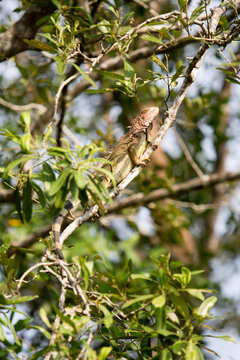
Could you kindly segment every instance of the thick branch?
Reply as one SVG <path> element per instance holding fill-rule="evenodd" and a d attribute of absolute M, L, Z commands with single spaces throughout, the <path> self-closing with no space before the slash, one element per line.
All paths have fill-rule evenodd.
<path fill-rule="evenodd" d="M 6 202 L 4 203 L 9 203 L 13 202 L 14 198 L 14 191 L 9 189 L 0 189 L 0 203 Z"/>
<path fill-rule="evenodd" d="M 169 197 L 175 197 L 180 195 L 191 191 L 213 186 L 217 184 L 222 183 L 226 181 L 231 181 L 240 179 L 240 171 L 236 172 L 222 173 L 216 173 L 209 175 L 204 175 L 204 183 L 201 178 L 197 177 L 182 183 L 174 184 L 170 190 L 164 188 L 152 191 L 147 196 L 142 193 L 135 194 L 124 199 L 117 201 L 111 206 L 107 206 L 108 212 L 114 212 L 131 206 L 135 206 L 141 204 L 146 204 L 155 201 L 163 199 Z"/>
<path fill-rule="evenodd" d="M 12 246 L 7 250 L 7 256 L 9 257 L 18 252 L 19 252 L 18 248 L 30 248 L 39 238 L 47 236 L 51 230 L 51 224 L 43 227 L 34 233 L 29 235 L 25 240 L 20 243 L 18 242 L 13 242 Z"/>
<path fill-rule="evenodd" d="M 50 1 L 48 5 L 46 4 L 42 6 L 32 5 L 16 23 L 6 31 L 0 34 L 0 61 L 4 61 L 9 58 L 25 50 L 29 49 L 29 44 L 25 43 L 23 39 L 33 39 L 35 36 L 40 26 L 39 24 L 39 20 L 44 17 L 44 16 L 53 12 L 55 7 Z"/>

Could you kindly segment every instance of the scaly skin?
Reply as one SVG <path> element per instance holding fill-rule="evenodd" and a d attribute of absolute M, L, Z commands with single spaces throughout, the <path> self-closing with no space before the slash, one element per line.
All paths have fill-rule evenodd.
<path fill-rule="evenodd" d="M 102 165 L 103 168 L 111 172 L 116 180 L 116 184 L 118 184 L 125 179 L 135 165 L 136 166 L 145 165 L 149 159 L 141 159 L 143 154 L 145 151 L 149 142 L 148 135 L 152 128 L 154 119 L 155 119 L 159 112 L 158 107 L 150 107 L 142 111 L 139 116 L 132 121 L 129 131 L 120 139 L 118 143 L 113 149 L 107 158 L 111 163 Z M 65 206 L 55 218 L 52 229 L 53 233 L 56 252 L 60 259 L 64 259 L 64 258 L 59 240 L 60 239 L 61 227 L 64 219 L 67 215 L 77 204 L 75 206 L 69 199 Z M 111 180 L 105 176 L 101 176 L 101 180 L 103 184 L 107 189 L 111 188 L 112 184 Z M 88 207 L 94 204 L 90 201 Z"/>

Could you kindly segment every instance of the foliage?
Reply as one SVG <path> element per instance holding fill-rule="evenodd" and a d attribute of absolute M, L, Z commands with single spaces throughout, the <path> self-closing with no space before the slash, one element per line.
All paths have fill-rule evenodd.
<path fill-rule="evenodd" d="M 11 62 L 18 76 L 11 78 L 8 70 L 0 77 L 1 133 L 0 200 L 4 205 L 1 210 L 0 230 L 2 239 L 0 253 L 1 272 L 0 297 L 0 359 L 127 359 L 200 360 L 211 355 L 217 356 L 213 349 L 207 349 L 207 338 L 212 337 L 235 342 L 230 336 L 219 334 L 209 321 L 217 318 L 211 311 L 217 300 L 219 284 L 212 284 L 203 268 L 209 270 L 209 259 L 217 248 L 212 249 L 212 238 L 222 193 L 217 185 L 227 180 L 223 177 L 226 145 L 232 137 L 228 130 L 230 120 L 226 109 L 230 96 L 230 87 L 239 85 L 239 55 L 233 43 L 239 39 L 239 9 L 233 1 L 226 1 L 218 5 L 210 1 L 201 1 L 197 6 L 183 0 L 176 2 L 80 1 L 72 0 L 32 1 L 26 0 L 18 10 L 20 26 L 12 25 L 2 27 L 0 35 L 1 61 L 5 63 L 10 56 L 2 44 L 8 44 L 11 49 Z M 112 196 L 124 190 L 116 181 L 111 172 L 99 165 L 110 163 L 104 156 L 105 149 L 114 147 L 116 132 L 125 133 L 131 119 L 147 106 L 158 106 L 166 124 L 158 130 L 158 139 L 162 138 L 174 122 L 181 151 L 175 146 L 167 155 L 159 150 L 157 158 L 134 179 L 125 194 L 125 198 L 114 208 Z M 81 201 L 77 209 L 84 213 L 75 232 L 70 226 L 65 230 L 63 249 L 65 260 L 56 256 L 51 227 L 55 217 L 64 206 L 68 195 L 76 202 Z M 210 84 L 197 86 L 190 97 L 186 96 L 188 88 L 195 82 L 195 75 L 206 53 L 210 54 L 211 71 L 224 81 L 217 92 Z M 235 243 L 239 235 L 239 218 L 229 206 L 229 239 L 227 252 L 237 253 Z M 204 142 L 210 138 L 215 157 L 211 158 Z M 205 175 L 215 171 L 215 183 L 205 183 L 209 179 Z M 104 185 L 104 177 L 110 178 L 112 184 L 109 192 Z M 72 225 L 75 214 L 70 213 L 65 223 Z M 91 213 L 93 203 L 97 204 L 101 213 Z M 176 191 L 175 183 L 183 183 L 183 190 Z M 193 187 L 197 175 L 201 181 L 200 185 Z M 210 77 L 208 70 L 203 68 L 205 78 Z M 16 37 L 9 43 L 9 32 Z M 109 215 L 104 216 L 106 202 Z M 144 209 L 144 222 L 139 216 Z M 133 201 L 124 206 L 125 199 Z M 150 143 L 147 151 L 151 152 L 152 148 Z"/>
<path fill-rule="evenodd" d="M 47 303 L 42 303 L 39 313 L 43 325 L 35 325 L 32 318 L 21 312 L 24 318 L 12 325 L 8 317 L 12 320 L 14 312 L 20 312 L 10 305 L 33 300 L 34 296 L 16 297 L 9 299 L 2 298 L 1 310 L 4 317 L 0 323 L 10 330 L 15 340 L 12 346 L 1 331 L 4 347 L 1 354 L 22 352 L 23 344 L 20 334 L 23 329 L 28 330 L 34 329 L 42 333 L 45 338 L 44 343 L 51 338 L 52 327 L 51 323 L 54 316 L 58 315 L 61 322 L 59 330 L 62 335 L 51 345 L 42 346 L 41 350 L 33 351 L 29 359 L 36 359 L 52 350 L 57 351 L 57 358 L 65 358 L 74 359 L 82 348 L 86 347 L 87 357 L 93 359 L 104 359 L 108 356 L 115 359 L 127 358 L 132 360 L 137 356 L 142 359 L 165 357 L 172 360 L 175 356 L 189 358 L 203 359 L 201 347 L 204 336 L 198 333 L 206 322 L 213 318 L 210 310 L 217 300 L 215 296 L 205 297 L 204 293 L 208 293 L 212 291 L 201 289 L 195 289 L 191 287 L 191 278 L 199 274 L 199 271 L 191 271 L 179 262 L 169 261 L 169 256 L 162 255 L 159 260 L 153 258 L 151 268 L 145 271 L 135 272 L 130 259 L 124 264 L 121 272 L 115 272 L 113 267 L 110 267 L 98 256 L 91 260 L 75 257 L 72 271 L 75 281 L 85 293 L 86 300 L 91 306 L 91 318 L 83 310 L 83 305 L 78 304 L 74 288 L 67 291 L 69 306 L 65 308 L 64 314 L 55 307 L 53 314 Z M 41 288 L 47 282 L 51 283 L 48 293 L 56 293 L 50 274 L 46 274 L 43 267 L 39 272 L 31 271 L 31 275 L 38 281 Z M 94 339 L 94 350 L 87 345 L 89 339 Z M 198 299 L 193 305 L 192 298 Z M 225 337 L 228 341 L 234 341 L 230 338 Z M 57 271 L 53 266 L 52 270 Z M 70 348 L 67 344 L 71 344 Z"/>

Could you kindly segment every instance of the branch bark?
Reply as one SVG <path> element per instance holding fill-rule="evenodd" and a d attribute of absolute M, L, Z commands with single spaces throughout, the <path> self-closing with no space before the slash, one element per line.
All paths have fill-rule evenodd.
<path fill-rule="evenodd" d="M 23 40 L 26 39 L 30 40 L 34 38 L 40 26 L 39 21 L 41 19 L 48 14 L 50 14 L 56 9 L 54 5 L 50 2 L 49 3 L 41 6 L 39 5 L 32 5 L 17 22 L 6 31 L 0 34 L 0 62 L 4 61 L 13 56 L 17 54 L 30 48 L 28 44 Z"/>
<path fill-rule="evenodd" d="M 115 212 L 125 208 L 142 204 L 145 204 L 170 197 L 176 197 L 187 192 L 200 189 L 214 186 L 214 185 L 222 183 L 226 181 L 232 181 L 240 179 L 240 171 L 235 172 L 222 173 L 214 173 L 210 175 L 204 175 L 204 183 L 201 178 L 197 177 L 182 183 L 172 185 L 171 190 L 165 189 L 164 188 L 152 191 L 147 195 L 145 195 L 142 193 L 135 194 L 131 196 L 128 196 L 128 198 L 117 201 L 111 206 L 110 205 L 106 207 L 109 213 Z"/>

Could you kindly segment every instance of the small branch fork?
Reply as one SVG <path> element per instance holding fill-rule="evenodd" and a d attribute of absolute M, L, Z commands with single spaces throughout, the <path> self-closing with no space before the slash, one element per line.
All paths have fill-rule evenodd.
<path fill-rule="evenodd" d="M 82 302 L 83 314 L 87 316 L 91 320 L 91 315 L 90 306 L 89 302 L 84 292 L 70 269 L 71 265 L 70 265 L 59 259 L 55 259 L 47 249 L 45 256 L 43 256 L 42 261 L 34 265 L 25 272 L 18 281 L 17 292 L 19 293 L 21 288 L 24 283 L 31 281 L 35 278 L 36 274 L 31 280 L 27 281 L 25 280 L 28 275 L 38 268 L 40 272 L 48 273 L 54 276 L 59 282 L 61 286 L 59 301 L 58 305 L 60 310 L 64 315 L 65 311 L 65 305 L 66 295 L 67 289 L 71 289 L 77 297 L 78 295 Z M 55 318 L 52 330 L 52 335 L 50 340 L 49 345 L 54 345 L 57 339 L 61 319 L 58 313 Z M 49 360 L 56 357 L 57 353 L 55 350 L 52 350 L 46 354 L 44 360 Z M 88 329 L 88 334 L 87 345 L 90 345 L 93 339 L 93 333 L 90 326 Z M 84 346 L 80 353 L 82 354 L 79 358 L 86 359 L 86 350 Z M 52 270 L 55 266 L 57 270 Z M 78 274 L 81 269 L 79 268 Z M 77 279 L 80 277 L 78 275 Z"/>

